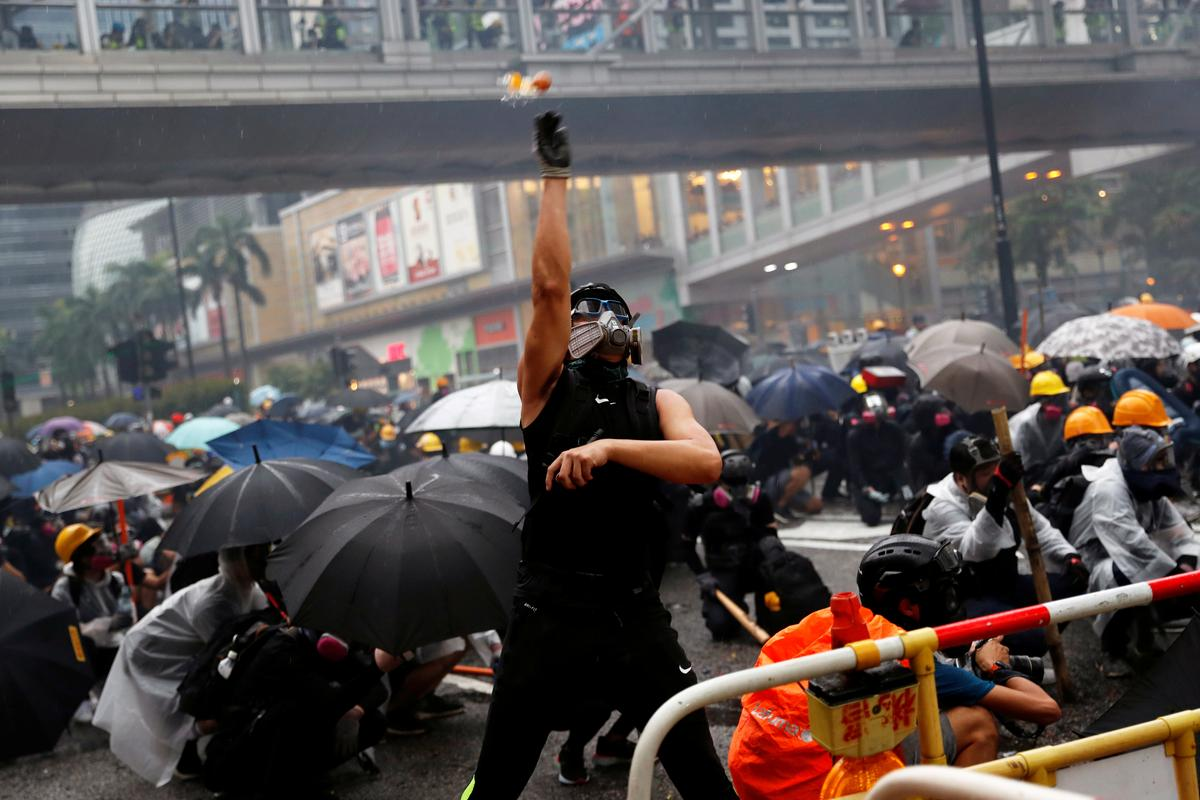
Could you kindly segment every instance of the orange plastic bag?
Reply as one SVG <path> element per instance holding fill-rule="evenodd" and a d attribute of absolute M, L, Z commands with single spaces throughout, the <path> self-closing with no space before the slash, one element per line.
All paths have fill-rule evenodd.
<path fill-rule="evenodd" d="M 742 800 L 815 800 L 833 763 L 830 754 L 812 738 L 809 728 L 806 682 L 786 684 L 746 695 L 742 699 L 743 710 L 731 742 L 729 764 L 735 789 Z M 780 631 L 763 646 L 755 666 L 762 666 L 831 649 L 833 614 L 828 608 L 813 613 L 797 624 Z M 863 607 L 859 614 L 873 640 L 903 633 L 903 629 Z"/>

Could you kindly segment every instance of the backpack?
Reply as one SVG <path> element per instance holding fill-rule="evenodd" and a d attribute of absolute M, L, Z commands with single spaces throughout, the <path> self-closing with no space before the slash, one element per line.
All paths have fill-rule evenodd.
<path fill-rule="evenodd" d="M 1037 510 L 1047 518 L 1053 527 L 1067 536 L 1071 529 L 1074 511 L 1081 502 L 1090 482 L 1081 474 L 1075 474 L 1062 479 L 1049 489 L 1045 500 L 1037 505 Z"/>
<path fill-rule="evenodd" d="M 238 662 L 245 660 L 248 653 L 258 648 L 267 637 L 253 635 L 259 623 L 274 624 L 279 622 L 279 613 L 270 607 L 237 616 L 222 624 L 200 652 L 191 661 L 186 675 L 178 689 L 180 709 L 197 719 L 215 719 L 230 701 L 230 681 L 220 675 L 218 666 L 231 650 L 238 652 Z"/>
<path fill-rule="evenodd" d="M 922 488 L 904 507 L 893 523 L 890 534 L 902 534 L 923 535 L 925 524 L 923 513 L 933 500 L 933 496 Z"/>
<path fill-rule="evenodd" d="M 83 586 L 82 579 L 71 574 L 68 579 L 68 587 L 73 605 L 78 607 L 80 602 Z M 114 599 L 119 601 L 122 591 L 123 584 L 115 574 L 111 573 L 108 575 L 107 587 Z"/>
<path fill-rule="evenodd" d="M 756 614 L 759 625 L 772 634 L 803 619 L 815 611 L 828 607 L 831 594 L 810 560 L 801 554 L 788 550 L 776 536 L 764 536 L 757 544 L 759 552 L 759 574 L 764 592 L 776 592 L 780 601 L 780 611 L 759 610 L 766 612 Z"/>

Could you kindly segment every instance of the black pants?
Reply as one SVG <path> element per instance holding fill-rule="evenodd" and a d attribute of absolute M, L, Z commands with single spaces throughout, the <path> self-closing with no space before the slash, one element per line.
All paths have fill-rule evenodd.
<path fill-rule="evenodd" d="M 966 599 L 964 603 L 968 616 L 972 618 L 1038 604 L 1031 575 L 1015 575 L 1008 589 L 983 593 Z M 1041 657 L 1047 650 L 1043 628 L 1037 628 L 1004 636 L 1004 643 L 1013 654 Z M 1081 594 L 1080 587 L 1073 586 L 1067 575 L 1050 573 L 1047 576 L 1052 599 L 1060 599 Z"/>
<path fill-rule="evenodd" d="M 696 676 L 670 625 L 670 614 L 654 598 L 620 611 L 609 609 L 566 609 L 545 603 L 535 609 L 533 601 L 519 603 L 505 640 L 502 664 L 497 676 L 478 765 L 469 789 L 460 796 L 466 800 L 490 800 L 519 798 L 538 761 L 549 732 L 595 725 L 616 708 L 640 729 L 659 706 L 676 693 L 696 683 Z M 660 749 L 661 762 L 683 798 L 736 798 L 714 748 L 705 713 L 697 710 L 673 728 Z"/>
<path fill-rule="evenodd" d="M 756 576 L 744 570 L 722 569 L 712 568 L 710 572 L 720 585 L 720 590 L 744 610 L 748 610 L 743 598 L 746 593 L 755 592 L 756 616 L 761 617 L 763 613 L 763 603 Z M 743 630 L 741 625 L 716 597 L 703 597 L 702 604 L 702 612 L 705 622 L 714 640 L 726 640 L 735 637 Z"/>
<path fill-rule="evenodd" d="M 900 475 L 879 474 L 865 476 L 867 483 L 863 485 L 853 485 L 851 488 L 856 508 L 864 524 L 871 526 L 878 525 L 882 518 L 883 504 L 877 502 L 868 497 L 862 490 L 868 485 L 885 494 L 892 495 L 900 491 L 903 481 Z"/>

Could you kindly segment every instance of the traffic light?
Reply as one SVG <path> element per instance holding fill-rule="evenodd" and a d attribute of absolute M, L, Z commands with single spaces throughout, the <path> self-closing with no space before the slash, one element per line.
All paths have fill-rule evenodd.
<path fill-rule="evenodd" d="M 345 349 L 335 346 L 330 348 L 330 355 L 334 374 L 340 383 L 344 383 L 351 375 L 351 367 L 349 353 Z"/>
<path fill-rule="evenodd" d="M 108 350 L 116 358 L 118 379 L 122 382 L 132 384 L 140 383 L 137 356 L 137 344 L 132 340 L 123 340 Z"/>
<path fill-rule="evenodd" d="M 120 381 L 132 384 L 148 383 L 163 380 L 171 369 L 176 366 L 175 348 L 173 343 L 156 339 L 149 330 L 138 331 L 134 338 L 121 341 L 108 351 L 116 358 L 118 377 Z"/>
<path fill-rule="evenodd" d="M 16 397 L 16 387 L 15 376 L 13 372 L 8 370 L 0 371 L 0 393 L 3 399 L 3 407 L 6 413 L 13 414 L 19 409 L 19 404 Z"/>

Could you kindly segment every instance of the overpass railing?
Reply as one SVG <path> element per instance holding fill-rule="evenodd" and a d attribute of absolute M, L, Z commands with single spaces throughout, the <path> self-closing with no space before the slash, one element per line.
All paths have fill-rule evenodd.
<path fill-rule="evenodd" d="M 677 0 L 144 0 L 0 0 L 0 51 L 73 50 L 84 52 L 150 50 L 217 50 L 249 53 L 289 51 L 380 51 L 391 45 L 425 47 L 436 53 L 510 51 L 529 56 L 560 54 L 638 56 L 697 51 L 767 52 L 894 48 L 897 54 L 936 50 L 967 50 L 973 46 L 970 0 Z M 984 29 L 989 46 L 1064 47 L 1099 45 L 1142 47 L 1189 47 L 1200 41 L 1200 3 L 1181 5 L 1168 0 L 990 0 L 984 4 Z"/>

